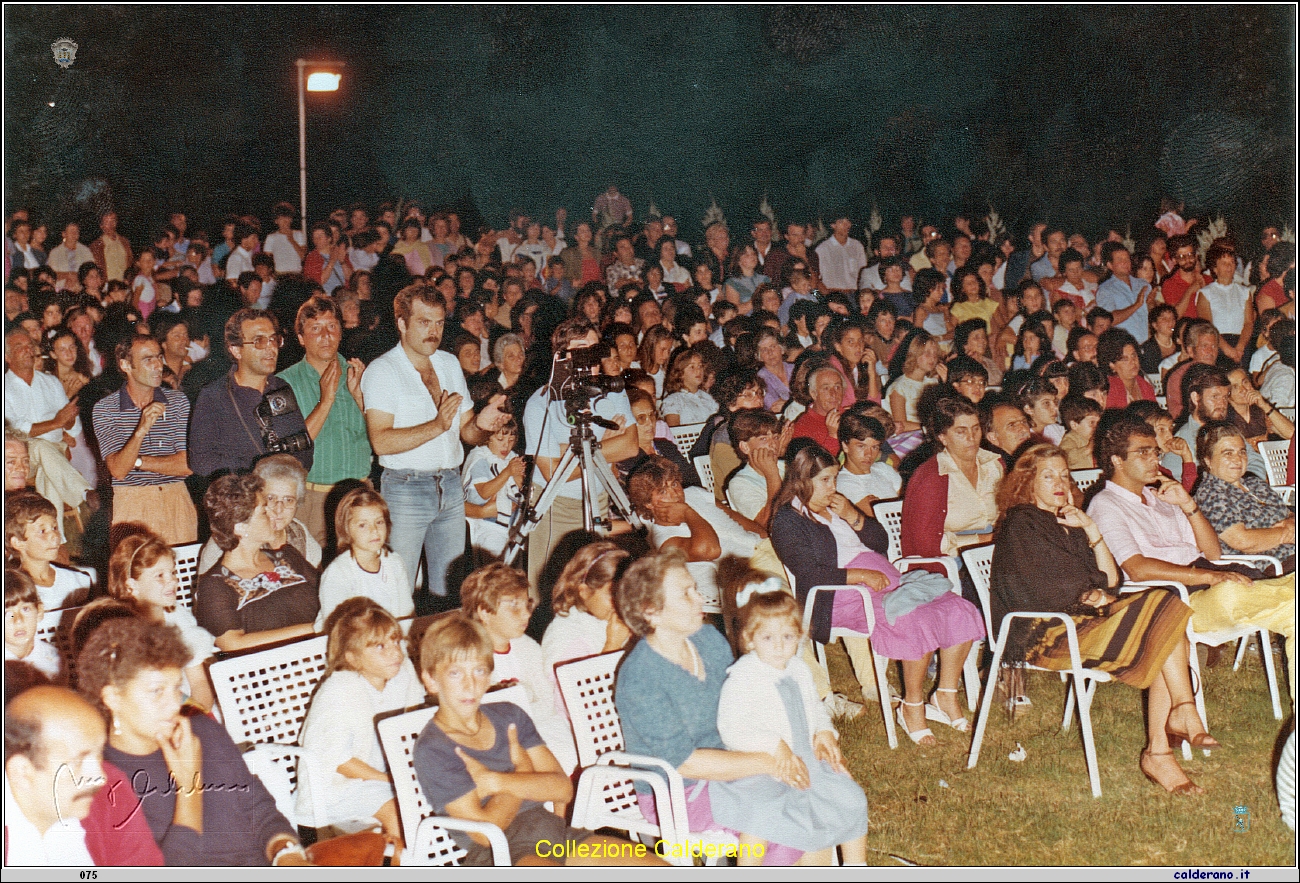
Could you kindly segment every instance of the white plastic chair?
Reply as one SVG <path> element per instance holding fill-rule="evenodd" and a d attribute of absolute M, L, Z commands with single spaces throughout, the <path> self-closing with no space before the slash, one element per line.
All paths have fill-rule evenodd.
<path fill-rule="evenodd" d="M 902 519 L 903 499 L 877 501 L 872 507 L 875 517 L 885 529 L 888 537 L 887 557 L 900 572 L 905 572 L 915 566 L 925 564 L 936 564 L 942 566 L 953 587 L 954 594 L 962 595 L 962 586 L 957 559 L 947 556 L 903 556 L 901 550 Z M 981 653 L 981 642 L 974 642 L 964 668 L 967 704 L 968 710 L 975 711 L 978 703 L 979 677 L 978 663 Z"/>
<path fill-rule="evenodd" d="M 674 438 L 674 443 L 684 458 L 691 459 L 691 451 L 701 434 L 706 422 L 684 424 L 670 428 Z"/>
<path fill-rule="evenodd" d="M 711 457 L 706 455 L 693 458 L 693 464 L 704 488 L 711 493 L 715 490 L 715 478 L 712 470 Z"/>
<path fill-rule="evenodd" d="M 1012 612 L 1005 615 L 996 632 L 992 620 L 990 586 L 994 545 L 988 544 L 964 549 L 961 556 L 971 574 L 979 596 L 993 651 L 988 678 L 976 723 L 967 768 L 972 770 L 977 764 L 995 692 L 994 687 L 999 674 L 1011 623 L 1017 619 L 1032 620 L 1055 619 L 1065 625 L 1071 665 L 1069 670 L 1059 671 L 1026 664 L 1028 670 L 1052 671 L 1069 680 L 1066 704 L 1061 729 L 1068 729 L 1077 702 L 1086 763 L 1093 798 L 1102 796 L 1091 718 L 1091 704 L 1097 684 L 1113 680 L 1107 672 L 1083 667 L 1074 622 L 1067 614 L 1056 612 Z M 1183 742 L 1184 757 L 1190 759 L 1190 748 Z"/>
<path fill-rule="evenodd" d="M 384 717 L 376 725 L 381 745 L 390 770 L 398 803 L 399 817 L 408 847 L 400 860 L 403 865 L 430 866 L 456 866 L 466 854 L 448 832 L 455 829 L 488 837 L 495 866 L 511 866 L 508 843 L 502 830 L 496 825 L 435 815 L 424 796 L 415 770 L 413 753 L 416 741 L 437 711 L 437 705 Z M 485 694 L 483 702 L 526 701 L 523 687 L 513 687 Z"/>
<path fill-rule="evenodd" d="M 1084 493 L 1101 479 L 1101 469 L 1089 469 L 1071 470 L 1071 476 L 1079 490 Z"/>
<path fill-rule="evenodd" d="M 197 570 L 202 544 L 198 543 L 171 546 L 175 561 L 175 570 L 178 582 L 177 595 L 177 604 L 188 609 L 192 609 L 194 584 L 197 578 Z"/>
<path fill-rule="evenodd" d="M 1286 503 L 1291 504 L 1295 497 L 1295 488 L 1289 485 L 1286 478 L 1287 474 L 1287 458 L 1290 441 L 1267 441 L 1259 443 L 1258 449 L 1265 462 L 1267 477 L 1270 484 L 1276 490 Z"/>
<path fill-rule="evenodd" d="M 74 673 L 75 659 L 72 653 L 71 638 L 72 626 L 82 607 L 73 607 L 46 611 L 38 622 L 36 632 L 36 639 L 52 644 L 58 652 L 62 662 L 63 673 L 71 679 Z"/>
<path fill-rule="evenodd" d="M 275 796 L 279 809 L 296 824 L 314 828 L 332 825 L 347 830 L 362 830 L 373 824 L 371 819 L 329 819 L 319 798 L 321 789 L 308 787 L 312 809 L 309 815 L 297 813 L 295 793 L 311 767 L 309 752 L 296 744 L 315 689 L 325 675 L 327 637 L 320 636 L 217 661 L 208 668 L 226 728 L 234 744 L 249 746 L 244 754 L 245 762 Z"/>
<path fill-rule="evenodd" d="M 867 624 L 867 633 L 844 627 L 832 627 L 829 634 L 830 644 L 841 638 L 870 638 L 876 627 L 875 615 L 868 589 L 858 585 L 823 585 L 810 588 L 805 598 L 803 613 L 803 631 L 810 634 L 815 600 L 818 594 L 849 590 L 861 596 Z M 889 658 L 877 653 L 871 642 L 871 655 L 889 747 L 895 750 L 898 746 L 892 703 L 889 699 L 888 670 Z M 972 644 L 963 668 L 968 704 L 972 711 L 976 706 L 979 688 L 978 661 L 981 643 L 977 641 Z M 827 671 L 827 662 L 823 645 L 813 639 L 814 656 L 823 669 Z M 900 570 L 906 570 L 908 565 L 927 562 L 931 559 L 902 559 L 898 562 Z M 796 580 L 788 565 L 785 570 L 789 584 L 797 597 Z M 960 582 L 953 585 L 953 592 L 960 595 Z"/>
<path fill-rule="evenodd" d="M 581 772 L 575 796 L 572 826 L 592 830 L 609 827 L 652 841 L 655 837 L 669 843 L 684 843 L 690 838 L 716 844 L 736 843 L 735 837 L 720 831 L 692 835 L 688 827 L 684 786 L 680 773 L 668 763 L 657 758 L 626 753 L 614 699 L 615 673 L 624 651 L 615 651 L 555 666 L 555 673 L 573 728 Z M 634 780 L 652 787 L 659 825 L 646 820 L 638 804 Z M 667 849 L 669 856 L 679 851 Z M 689 865 L 689 858 L 678 862 Z"/>

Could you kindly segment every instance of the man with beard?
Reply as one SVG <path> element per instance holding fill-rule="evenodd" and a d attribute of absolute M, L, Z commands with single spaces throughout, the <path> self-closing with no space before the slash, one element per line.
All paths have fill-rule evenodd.
<path fill-rule="evenodd" d="M 1215 365 L 1194 364 L 1184 374 L 1182 382 L 1183 401 L 1186 419 L 1182 426 L 1175 432 L 1175 436 L 1186 440 L 1191 450 L 1197 450 L 1197 436 L 1202 426 L 1209 422 L 1227 420 L 1230 403 L 1231 386 L 1227 373 Z M 1269 475 L 1263 457 L 1251 446 L 1247 444 L 1247 470 L 1267 480 Z"/>

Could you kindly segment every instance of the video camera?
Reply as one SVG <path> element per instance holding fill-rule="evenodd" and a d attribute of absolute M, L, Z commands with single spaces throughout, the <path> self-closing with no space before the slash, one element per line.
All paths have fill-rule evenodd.
<path fill-rule="evenodd" d="M 563 399 L 571 422 L 578 416 L 591 417 L 591 402 L 608 394 L 620 392 L 626 388 L 622 377 L 609 377 L 602 373 L 601 360 L 608 350 L 608 345 L 601 342 L 591 346 L 561 351 L 554 355 L 552 373 L 548 386 L 548 392 L 553 399 Z"/>

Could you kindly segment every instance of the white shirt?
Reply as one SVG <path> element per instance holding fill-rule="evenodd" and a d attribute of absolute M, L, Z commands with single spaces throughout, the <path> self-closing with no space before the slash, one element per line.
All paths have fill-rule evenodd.
<path fill-rule="evenodd" d="M 721 556 L 734 555 L 746 560 L 752 557 L 761 537 L 744 529 L 716 504 L 713 494 L 700 487 L 689 487 L 684 489 L 685 503 L 712 527 L 717 535 L 721 549 Z M 700 593 L 707 601 L 717 602 L 720 598 L 716 580 L 717 561 L 712 561 L 688 562 L 687 569 L 695 579 Z M 652 521 L 647 524 L 649 540 L 657 551 L 668 539 L 689 537 L 691 533 L 689 525 L 684 522 L 678 525 L 660 525 Z"/>
<path fill-rule="evenodd" d="M 489 481 L 502 473 L 516 456 L 512 450 L 505 458 L 496 456 L 486 445 L 481 445 L 470 451 L 466 458 L 462 471 L 462 481 L 467 501 L 476 505 L 485 505 L 488 501 L 476 490 L 476 485 Z M 495 497 L 497 512 L 496 521 L 506 524 L 513 513 L 517 503 L 521 501 L 521 492 L 512 477 L 506 481 L 498 491 Z"/>
<path fill-rule="evenodd" d="M 526 405 L 524 416 L 525 450 L 530 454 L 540 457 L 561 458 L 569 443 L 571 429 L 566 419 L 566 407 L 563 400 L 553 400 L 547 406 L 546 387 L 542 387 L 531 396 Z M 635 426 L 635 421 L 626 392 L 606 395 L 593 403 L 594 414 L 611 421 L 616 415 L 624 415 L 624 426 Z M 560 488 L 559 496 L 572 499 L 581 499 L 581 480 L 575 477 Z M 534 487 L 545 487 L 546 481 L 539 468 L 534 468 Z M 597 437 L 602 439 L 608 430 L 596 428 Z"/>
<path fill-rule="evenodd" d="M 832 235 L 815 248 L 819 259 L 821 277 L 827 288 L 841 290 L 855 290 L 859 273 L 867 264 L 864 245 L 850 236 L 843 245 Z"/>
<path fill-rule="evenodd" d="M 277 231 L 267 236 L 263 249 L 267 253 L 271 254 L 275 261 L 275 269 L 277 273 L 294 272 L 302 272 L 302 259 L 287 236 Z M 291 230 L 293 241 L 301 246 L 305 246 L 305 239 L 302 230 Z"/>
<path fill-rule="evenodd" d="M 62 665 L 62 659 L 58 651 L 54 646 L 43 640 L 36 639 L 31 652 L 25 657 L 21 658 L 12 653 L 6 644 L 3 658 L 7 661 L 21 661 L 31 665 L 52 679 L 58 679 Z"/>
<path fill-rule="evenodd" d="M 664 397 L 660 410 L 663 415 L 674 414 L 679 416 L 681 424 L 692 424 L 704 422 L 718 412 L 718 404 L 708 392 L 701 388 L 693 394 L 683 389 Z"/>
<path fill-rule="evenodd" d="M 540 646 L 534 639 L 525 635 L 511 641 L 507 653 L 493 653 L 494 667 L 492 678 L 494 683 L 517 681 L 524 689 L 528 699 L 525 709 L 532 719 L 548 748 L 568 775 L 577 766 L 577 755 L 571 730 L 567 717 L 557 711 L 555 689 Z"/>
<path fill-rule="evenodd" d="M 1243 285 L 1234 282 L 1226 286 L 1220 284 L 1216 281 L 1203 285 L 1198 295 L 1210 305 L 1212 323 L 1221 334 L 1241 335 L 1245 320 L 1245 306 L 1249 296 L 1249 290 Z"/>
<path fill-rule="evenodd" d="M 769 753 L 776 750 L 779 740 L 794 745 L 792 728 L 776 685 L 782 678 L 790 677 L 798 688 L 803 704 L 810 742 L 819 731 L 836 732 L 825 706 L 819 701 L 812 674 L 805 661 L 797 655 L 788 660 L 784 670 L 777 669 L 759 659 L 754 652 L 744 655 L 728 668 L 728 677 L 722 688 L 718 705 L 718 730 L 726 749 L 734 751 L 755 751 Z"/>
<path fill-rule="evenodd" d="M 413 587 L 400 556 L 386 552 L 381 553 L 379 571 L 375 573 L 368 572 L 357 563 L 350 548 L 333 560 L 321 575 L 319 591 L 320 610 L 314 626 L 317 632 L 323 632 L 326 620 L 338 605 L 352 597 L 368 597 L 397 618 L 409 617 L 414 613 Z"/>
<path fill-rule="evenodd" d="M 373 362 L 362 376 L 362 389 L 368 411 L 375 410 L 394 415 L 393 428 L 413 427 L 437 418 L 437 408 L 417 371 L 400 344 Z M 379 462 L 384 468 L 423 471 L 454 469 L 462 464 L 464 456 L 459 434 L 461 421 L 465 413 L 474 410 L 462 369 L 456 357 L 443 351 L 435 351 L 429 358 L 443 392 L 460 394 L 463 398 L 456 418 L 447 431 L 417 447 L 403 453 L 379 455 Z"/>
<path fill-rule="evenodd" d="M 878 291 L 885 289 L 885 284 L 880 274 L 880 262 L 860 270 L 857 289 L 868 288 Z M 905 272 L 900 284 L 901 289 L 911 292 L 912 288 L 912 282 Z"/>
<path fill-rule="evenodd" d="M 43 834 L 24 815 L 13 795 L 6 775 L 4 775 L 5 865 L 10 866 L 95 866 L 86 844 L 86 833 L 79 819 L 64 819 L 56 822 Z"/>
<path fill-rule="evenodd" d="M 863 475 L 852 474 L 847 468 L 842 468 L 837 475 L 837 490 L 853 503 L 871 495 L 882 500 L 898 497 L 902 488 L 902 478 L 894 468 L 884 461 L 878 461 L 873 463 L 868 473 Z"/>
<path fill-rule="evenodd" d="M 253 272 L 252 253 L 240 246 L 230 253 L 227 259 L 226 270 L 226 280 L 236 280 L 244 272 Z"/>
<path fill-rule="evenodd" d="M 747 518 L 754 519 L 768 501 L 766 479 L 750 464 L 746 464 L 732 476 L 726 486 L 726 494 L 728 502 L 732 509 Z M 778 475 L 784 480 L 785 474 L 785 461 L 777 460 Z"/>
<path fill-rule="evenodd" d="M 52 375 L 37 370 L 30 385 L 12 371 L 7 369 L 4 376 L 4 418 L 8 424 L 28 434 L 34 424 L 52 419 L 69 401 L 61 383 Z M 62 442 L 63 430 L 55 428 L 38 436 L 54 443 Z M 82 427 L 79 416 L 68 433 L 75 437 L 81 437 Z"/>

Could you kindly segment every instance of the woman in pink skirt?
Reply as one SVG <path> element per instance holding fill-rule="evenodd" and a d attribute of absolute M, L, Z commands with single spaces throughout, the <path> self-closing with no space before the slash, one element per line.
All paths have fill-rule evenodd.
<path fill-rule="evenodd" d="M 868 587 L 876 623 L 870 639 L 877 654 L 902 661 L 905 697 L 898 714 L 903 729 L 917 745 L 936 744 L 926 719 L 948 724 L 962 733 L 970 728 L 956 697 L 962 668 L 972 642 L 984 637 L 985 629 L 977 607 L 948 591 L 889 622 L 884 605 L 885 596 L 899 587 L 900 574 L 886 558 L 887 538 L 884 528 L 836 491 L 837 461 L 816 444 L 807 446 L 797 454 L 772 505 L 771 540 L 779 557 L 794 574 L 801 605 L 811 586 L 856 584 Z M 841 591 L 833 597 L 819 596 L 813 610 L 812 638 L 825 642 L 832 626 L 868 631 L 861 596 Z M 930 703 L 925 702 L 925 680 L 932 653 L 938 650 L 940 662 L 938 682 Z"/>

